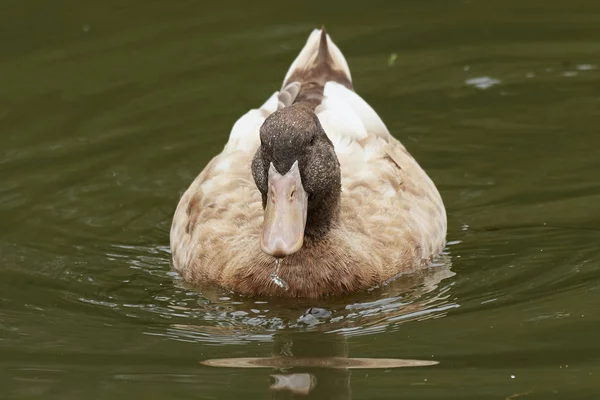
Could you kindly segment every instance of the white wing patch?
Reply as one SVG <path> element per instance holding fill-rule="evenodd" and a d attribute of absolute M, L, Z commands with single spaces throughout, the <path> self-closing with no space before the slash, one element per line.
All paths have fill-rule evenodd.
<path fill-rule="evenodd" d="M 259 130 L 265 119 L 277 109 L 279 92 L 275 92 L 259 109 L 253 109 L 249 111 L 237 120 L 233 126 L 227 143 L 225 147 L 225 151 L 237 150 L 248 151 L 252 151 L 259 145 Z"/>
<path fill-rule="evenodd" d="M 374 136 L 382 138 L 387 141 L 389 138 L 389 131 L 379 116 L 358 94 L 338 83 L 330 81 L 326 83 L 324 90 L 324 95 L 322 103 L 317 107 L 315 111 L 323 127 L 332 141 L 339 141 L 336 136 L 347 137 L 357 141 L 363 140 L 370 136 Z"/>
<path fill-rule="evenodd" d="M 324 98 L 322 103 L 315 111 L 321 120 L 320 114 L 332 111 L 336 114 L 338 119 L 343 119 L 352 118 L 352 124 L 359 120 L 361 126 L 349 130 L 343 135 L 354 137 L 358 140 L 364 139 L 367 136 L 379 136 L 387 141 L 389 138 L 389 132 L 385 124 L 371 106 L 355 92 L 336 82 L 331 81 L 326 83 L 324 90 Z M 352 117 L 348 116 L 352 113 Z"/>
<path fill-rule="evenodd" d="M 351 138 L 358 141 L 365 139 L 368 135 L 362 122 L 347 102 L 337 96 L 324 96 L 322 102 L 315 111 L 323 128 L 330 138 L 338 136 Z"/>

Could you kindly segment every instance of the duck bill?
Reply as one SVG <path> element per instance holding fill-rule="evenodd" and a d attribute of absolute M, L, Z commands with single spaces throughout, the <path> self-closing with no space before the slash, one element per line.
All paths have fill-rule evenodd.
<path fill-rule="evenodd" d="M 307 216 L 307 202 L 308 196 L 302 185 L 299 169 L 297 160 L 285 175 L 279 174 L 271 162 L 268 175 L 268 192 L 261 238 L 261 249 L 267 254 L 281 258 L 295 253 L 302 247 Z"/>

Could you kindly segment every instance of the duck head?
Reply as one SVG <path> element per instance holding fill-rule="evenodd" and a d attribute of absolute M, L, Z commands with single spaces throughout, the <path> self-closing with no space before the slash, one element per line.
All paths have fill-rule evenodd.
<path fill-rule="evenodd" d="M 260 145 L 253 159 L 252 172 L 257 187 L 261 193 L 264 211 L 264 219 L 260 241 L 262 250 L 266 253 L 275 257 L 283 257 L 293 254 L 302 248 L 305 238 L 318 239 L 327 233 L 339 216 L 339 202 L 341 187 L 341 177 L 340 166 L 332 143 L 327 136 L 312 108 L 299 102 L 274 112 L 266 119 L 260 129 Z"/>

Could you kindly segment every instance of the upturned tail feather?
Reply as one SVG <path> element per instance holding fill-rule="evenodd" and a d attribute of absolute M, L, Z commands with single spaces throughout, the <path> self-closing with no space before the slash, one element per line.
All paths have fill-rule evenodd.
<path fill-rule="evenodd" d="M 353 91 L 351 74 L 344 56 L 328 35 L 324 26 L 321 30 L 315 29 L 310 35 L 304 47 L 292 64 L 285 77 L 279 100 L 279 107 L 301 102 L 311 105 L 314 109 L 322 102 L 324 87 L 327 82 L 336 82 Z"/>

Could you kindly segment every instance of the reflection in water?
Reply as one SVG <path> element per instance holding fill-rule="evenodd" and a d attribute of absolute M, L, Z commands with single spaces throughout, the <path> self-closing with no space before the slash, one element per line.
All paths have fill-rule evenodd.
<path fill-rule="evenodd" d="M 445 279 L 455 275 L 451 270 L 451 257 L 446 252 L 428 268 L 396 278 L 367 292 L 346 297 L 318 300 L 286 299 L 258 299 L 241 297 L 213 286 L 202 288 L 202 300 L 189 301 L 195 291 L 176 278 L 176 282 L 187 296 L 169 300 L 168 306 L 152 310 L 175 320 L 161 330 L 146 333 L 179 341 L 212 343 L 222 345 L 261 342 L 272 343 L 271 356 L 228 358 L 227 346 L 218 354 L 226 357 L 198 360 L 203 366 L 216 367 L 265 369 L 265 382 L 273 399 L 286 399 L 298 397 L 317 399 L 351 399 L 351 370 L 384 369 L 434 366 L 437 361 L 396 358 L 372 357 L 377 351 L 367 352 L 366 357 L 350 357 L 348 339 L 354 336 L 367 335 L 396 329 L 402 322 L 443 317 L 448 310 L 459 306 L 449 299 L 452 282 Z"/>
<path fill-rule="evenodd" d="M 429 360 L 412 360 L 381 358 L 348 358 L 348 349 L 347 338 L 341 335 L 328 335 L 326 339 L 321 335 L 313 333 L 276 334 L 274 343 L 273 356 L 268 357 L 214 359 L 202 361 L 203 365 L 213 367 L 246 368 L 271 368 L 276 369 L 278 373 L 270 374 L 271 380 L 270 388 L 274 398 L 289 398 L 289 394 L 297 394 L 313 399 L 323 398 L 330 399 L 351 399 L 350 380 L 351 375 L 349 369 L 386 369 L 406 367 L 422 367 L 436 365 L 437 361 Z"/>
<path fill-rule="evenodd" d="M 408 367 L 422 367 L 436 365 L 437 361 L 394 358 L 365 358 L 349 357 L 348 338 L 357 335 L 366 335 L 385 331 L 405 321 L 443 317 L 447 310 L 459 306 L 448 299 L 451 284 L 441 285 L 442 281 L 453 276 L 450 256 L 446 253 L 428 268 L 408 275 L 398 277 L 368 292 L 345 298 L 317 301 L 281 299 L 252 300 L 235 296 L 215 287 L 204 288 L 202 293 L 207 302 L 198 308 L 177 306 L 172 308 L 179 313 L 202 316 L 203 323 L 186 324 L 176 323 L 160 334 L 177 340 L 210 342 L 224 344 L 242 343 L 252 341 L 272 342 L 272 357 L 217 358 L 201 361 L 203 365 L 213 367 L 246 368 L 266 368 L 275 370 L 269 374 L 270 380 L 269 387 L 273 399 L 285 399 L 297 396 L 314 399 L 351 399 L 350 378 L 352 369 L 386 369 Z"/>
<path fill-rule="evenodd" d="M 299 374 L 290 374 L 286 375 L 282 374 L 275 374 L 270 376 L 274 379 L 274 383 L 270 387 L 271 390 L 276 391 L 288 391 L 295 394 L 308 395 L 313 390 L 316 385 L 316 378 L 314 375 L 306 373 L 301 373 Z"/>
<path fill-rule="evenodd" d="M 407 367 L 418 367 L 436 365 L 438 361 L 404 359 L 366 358 L 323 357 L 297 357 L 275 356 L 277 357 L 255 358 L 231 358 L 206 360 L 201 362 L 203 365 L 215 367 L 248 368 L 275 368 L 284 369 L 302 367 L 339 369 L 383 369 Z"/>

